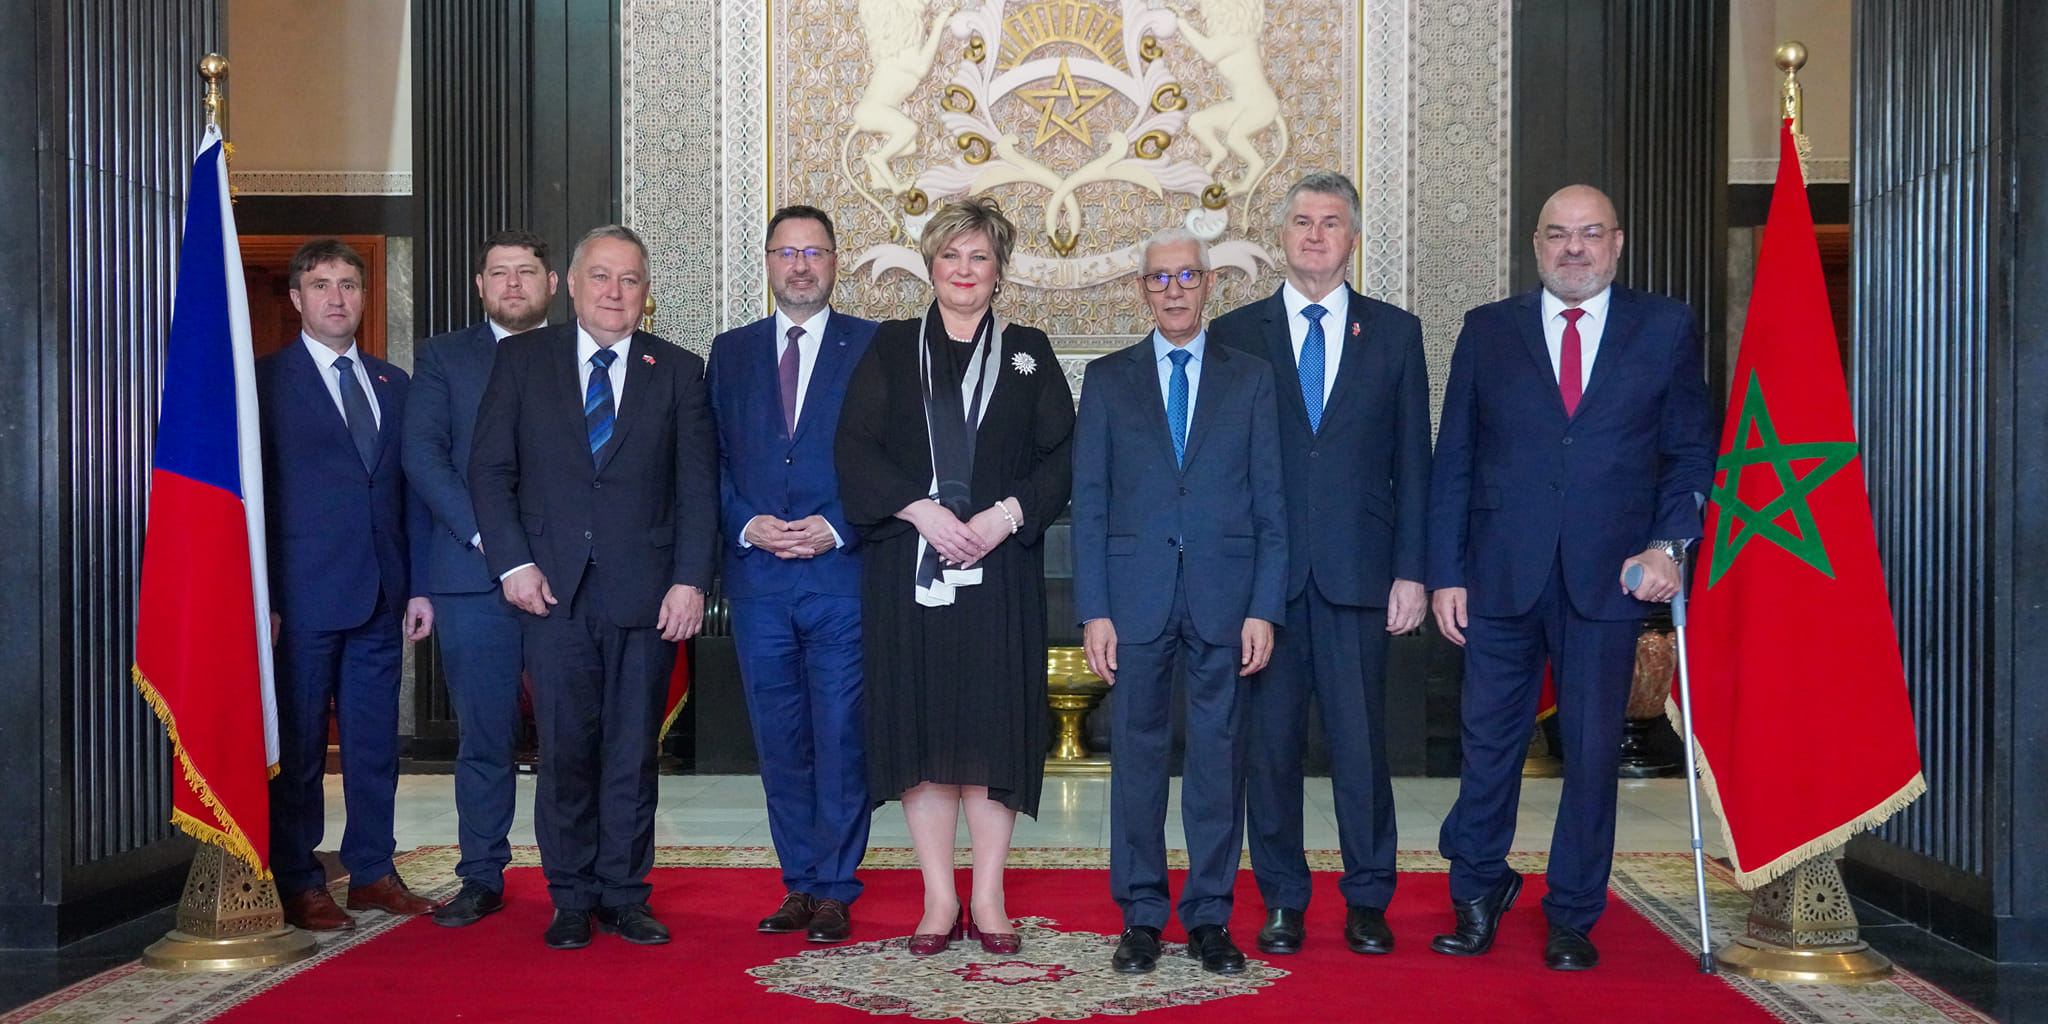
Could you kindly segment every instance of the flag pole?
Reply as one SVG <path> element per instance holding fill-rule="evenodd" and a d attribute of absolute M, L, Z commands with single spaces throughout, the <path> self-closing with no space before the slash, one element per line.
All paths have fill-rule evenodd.
<path fill-rule="evenodd" d="M 141 959 L 147 967 L 177 973 L 233 971 L 280 966 L 304 960 L 319 951 L 315 935 L 286 924 L 274 879 L 212 841 L 199 844 L 178 905 L 173 929 L 146 948 Z M 216 53 L 207 53 L 198 63 L 198 72 L 205 81 L 206 125 L 210 134 L 219 130 L 224 106 L 220 81 L 228 74 L 228 62 Z M 191 188 L 220 187 L 217 182 L 192 182 Z"/>

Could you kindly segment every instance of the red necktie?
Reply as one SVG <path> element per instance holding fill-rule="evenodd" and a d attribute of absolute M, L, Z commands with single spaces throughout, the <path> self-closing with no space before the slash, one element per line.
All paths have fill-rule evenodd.
<path fill-rule="evenodd" d="M 1581 339 L 1576 322 L 1585 315 L 1585 309 L 1571 308 L 1562 311 L 1566 324 L 1562 337 L 1559 379 L 1559 387 L 1564 407 L 1568 417 L 1574 415 L 1582 397 L 1582 381 L 1583 377 Z"/>
<path fill-rule="evenodd" d="M 787 344 L 779 360 L 779 385 L 787 435 L 793 438 L 798 412 L 797 406 L 800 360 L 799 338 L 805 333 L 801 326 L 791 326 L 786 334 Z"/>

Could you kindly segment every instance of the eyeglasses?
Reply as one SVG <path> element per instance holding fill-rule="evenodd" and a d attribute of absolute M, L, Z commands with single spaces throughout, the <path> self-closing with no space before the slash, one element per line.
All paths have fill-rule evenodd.
<path fill-rule="evenodd" d="M 1140 279 L 1149 292 L 1164 292 L 1171 283 L 1177 282 L 1183 289 L 1192 289 L 1209 271 L 1194 269 L 1184 269 L 1177 272 L 1164 272 L 1141 275 Z"/>
<path fill-rule="evenodd" d="M 1566 228 L 1558 226 L 1547 227 L 1541 236 L 1547 245 L 1562 246 L 1575 237 L 1588 245 L 1600 243 L 1608 233 L 1619 230 L 1618 228 L 1599 224 L 1593 224 L 1575 228 Z"/>
<path fill-rule="evenodd" d="M 785 263 L 795 262 L 799 257 L 807 261 L 817 261 L 835 255 L 835 249 L 815 247 L 798 248 L 788 247 L 766 249 L 767 254 L 771 257 Z"/>

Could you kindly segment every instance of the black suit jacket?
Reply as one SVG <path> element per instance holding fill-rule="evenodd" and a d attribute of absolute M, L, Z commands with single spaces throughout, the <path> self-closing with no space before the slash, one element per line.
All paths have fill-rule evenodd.
<path fill-rule="evenodd" d="M 1334 604 L 1362 607 L 1385 607 L 1393 579 L 1424 580 L 1425 532 L 1431 453 L 1427 370 L 1418 318 L 1403 310 L 1349 289 L 1348 322 L 1326 336 L 1329 346 L 1343 346 L 1336 381 L 1327 400 L 1319 432 L 1309 429 L 1283 297 L 1278 290 L 1268 298 L 1247 304 L 1213 321 L 1211 338 L 1260 357 L 1273 366 L 1289 530 L 1288 598 L 1299 597 L 1312 574 L 1320 591 Z"/>
<path fill-rule="evenodd" d="M 628 371 L 602 468 L 595 465 L 589 450 L 577 353 L 577 327 L 573 321 L 501 341 L 478 415 L 469 468 L 472 498 L 490 570 L 495 577 L 528 562 L 538 564 L 563 609 L 574 601 L 591 562 L 600 566 L 590 611 L 621 627 L 654 627 L 662 599 L 673 584 L 709 589 L 717 530 L 717 478 L 714 437 L 701 358 L 655 336 L 638 331 L 624 345 Z"/>

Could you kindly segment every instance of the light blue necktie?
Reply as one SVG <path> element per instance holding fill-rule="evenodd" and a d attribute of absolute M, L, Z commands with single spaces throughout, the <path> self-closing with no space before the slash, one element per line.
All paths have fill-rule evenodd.
<path fill-rule="evenodd" d="M 594 464 L 602 463 L 598 455 L 612 436 L 615 419 L 615 409 L 608 369 L 618 354 L 610 348 L 600 348 L 589 360 L 593 368 L 587 386 L 584 407 L 588 431 L 589 444 Z"/>
<path fill-rule="evenodd" d="M 1167 355 L 1174 364 L 1170 378 L 1167 411 L 1177 465 L 1184 464 L 1186 442 L 1189 399 L 1189 380 L 1185 369 L 1192 353 L 1178 347 Z"/>
<path fill-rule="evenodd" d="M 1325 378 L 1325 334 L 1320 321 L 1328 312 L 1320 304 L 1309 304 L 1303 308 L 1302 314 L 1308 321 L 1308 327 L 1298 361 L 1299 378 L 1305 405 L 1312 432 L 1319 430 L 1324 404 Z"/>

